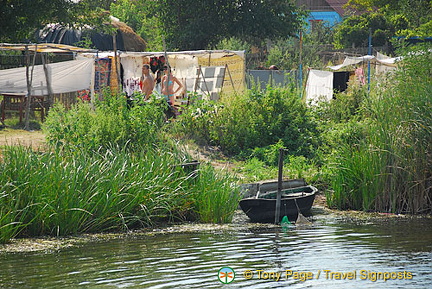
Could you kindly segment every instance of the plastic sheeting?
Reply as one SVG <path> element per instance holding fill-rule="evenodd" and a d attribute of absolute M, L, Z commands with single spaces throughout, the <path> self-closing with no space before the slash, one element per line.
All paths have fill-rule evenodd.
<path fill-rule="evenodd" d="M 224 66 L 213 66 L 209 67 L 202 67 L 200 71 L 197 72 L 200 74 L 196 82 L 196 88 L 198 93 L 205 95 L 207 95 L 209 99 L 213 100 L 217 100 L 223 84 L 225 74 L 225 70 L 226 70 Z"/>
<path fill-rule="evenodd" d="M 267 85 L 276 86 L 280 86 L 282 87 L 287 85 L 292 82 L 296 81 L 295 72 L 287 70 L 247 70 L 248 76 L 248 88 L 251 88 L 256 85 L 260 89 L 266 89 Z"/>
<path fill-rule="evenodd" d="M 395 69 L 397 61 L 401 60 L 401 58 L 399 57 L 391 58 L 383 54 L 377 52 L 377 56 L 367 55 L 359 57 L 347 57 L 345 58 L 343 63 L 339 65 L 333 66 L 329 66 L 327 67 L 334 70 L 338 70 L 342 68 L 350 65 L 354 65 L 367 61 L 376 62 L 376 63 L 381 65 L 382 66 L 387 66 Z"/>
<path fill-rule="evenodd" d="M 79 90 L 90 89 L 93 69 L 93 59 L 82 59 L 78 60 L 74 60 L 50 64 L 47 64 L 48 72 L 52 90 L 53 93 L 62 93 L 78 91 Z M 27 88 L 26 67 L 21 67 L 12 69 L 0 70 L 0 93 L 15 94 L 27 95 Z M 32 82 L 32 95 L 39 96 L 48 95 L 48 91 L 45 73 L 42 64 L 34 66 Z M 30 71 L 33 69 L 30 66 Z"/>
<path fill-rule="evenodd" d="M 327 67 L 334 70 L 338 70 L 344 67 L 351 65 L 355 65 L 364 61 L 369 61 L 375 59 L 375 57 L 371 55 L 365 55 L 367 56 L 355 57 L 346 57 L 343 63 L 339 65 L 333 66 L 329 66 Z"/>

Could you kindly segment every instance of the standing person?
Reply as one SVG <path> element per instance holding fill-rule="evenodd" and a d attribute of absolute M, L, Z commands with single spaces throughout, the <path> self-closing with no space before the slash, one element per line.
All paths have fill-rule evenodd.
<path fill-rule="evenodd" d="M 141 88 L 142 92 L 145 96 L 145 100 L 146 102 L 152 93 L 154 88 L 154 82 L 153 78 L 150 73 L 150 67 L 148 64 L 144 64 L 142 69 L 143 75 L 141 81 Z"/>
<path fill-rule="evenodd" d="M 169 66 L 164 66 L 164 70 L 165 74 L 162 78 L 161 80 L 162 88 L 161 92 L 167 99 L 167 100 L 171 107 L 173 107 L 174 106 L 175 96 L 178 92 L 183 90 L 184 88 L 183 84 L 178 80 L 178 78 L 173 75 Z M 174 90 L 174 85 L 177 84 L 177 89 Z"/>

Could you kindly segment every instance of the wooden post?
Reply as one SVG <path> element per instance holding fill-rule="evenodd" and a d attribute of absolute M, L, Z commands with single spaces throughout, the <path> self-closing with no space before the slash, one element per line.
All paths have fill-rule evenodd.
<path fill-rule="evenodd" d="M 25 56 L 26 74 L 27 94 L 24 100 L 30 98 L 31 96 L 31 91 L 30 72 L 30 56 L 28 46 L 27 44 L 25 47 Z M 28 116 L 27 110 L 27 106 L 25 109 L 25 129 L 28 130 L 29 130 Z M 27 104 L 29 104 L 29 101 L 27 101 Z M 23 104 L 20 104 L 20 108 L 21 106 Z M 20 117 L 21 119 L 21 114 Z"/>
<path fill-rule="evenodd" d="M 283 168 L 284 149 L 280 147 L 279 151 L 278 170 L 278 186 L 276 202 L 275 219 L 275 224 L 278 224 L 280 221 L 280 214 L 281 200 L 282 188 Z"/>
<path fill-rule="evenodd" d="M 236 90 L 231 74 L 229 69 L 228 64 L 225 64 L 226 71 L 228 71 L 229 76 L 234 92 L 236 92 Z"/>
<path fill-rule="evenodd" d="M 117 78 L 116 76 L 117 87 L 117 91 L 121 91 L 122 85 L 120 78 L 120 68 L 119 61 L 117 53 L 118 53 L 117 48 L 117 44 L 116 40 L 117 30 L 113 35 L 113 45 L 114 57 L 115 67 Z"/>
<path fill-rule="evenodd" d="M 32 79 L 30 76 L 30 55 L 28 45 L 25 46 L 26 67 L 26 72 L 27 92 L 27 96 L 23 99 L 28 101 L 25 102 L 26 105 L 25 108 L 25 130 L 30 130 L 29 121 L 30 116 L 31 100 L 31 93 Z M 36 49 L 35 51 L 35 56 L 36 54 Z"/>
<path fill-rule="evenodd" d="M 41 53 L 42 62 L 43 64 L 43 68 L 46 80 L 48 95 L 48 109 L 53 105 L 54 99 L 51 83 L 51 76 L 49 73 L 47 65 L 48 63 L 48 54 L 46 53 Z"/>

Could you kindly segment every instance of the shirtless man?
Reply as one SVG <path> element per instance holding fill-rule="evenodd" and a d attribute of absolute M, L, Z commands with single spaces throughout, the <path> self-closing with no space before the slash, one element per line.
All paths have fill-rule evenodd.
<path fill-rule="evenodd" d="M 146 102 L 152 93 L 154 88 L 154 82 L 153 78 L 150 74 L 150 67 L 148 64 L 144 64 L 143 66 L 142 73 L 143 71 L 142 82 L 141 80 L 142 84 L 141 90 L 142 88 L 142 92 L 145 96 L 145 97 Z"/>

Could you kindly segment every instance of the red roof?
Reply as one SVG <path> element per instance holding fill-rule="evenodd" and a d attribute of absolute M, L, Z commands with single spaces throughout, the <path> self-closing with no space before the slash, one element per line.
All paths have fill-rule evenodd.
<path fill-rule="evenodd" d="M 337 12 L 341 17 L 344 16 L 346 9 L 343 8 L 343 6 L 349 1 L 347 0 L 326 0 L 326 1 L 330 7 L 331 6 L 333 10 Z"/>

